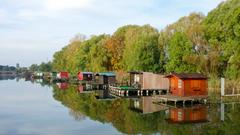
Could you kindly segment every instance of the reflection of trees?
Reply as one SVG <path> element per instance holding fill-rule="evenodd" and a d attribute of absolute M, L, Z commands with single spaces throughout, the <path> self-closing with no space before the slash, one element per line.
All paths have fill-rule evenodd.
<path fill-rule="evenodd" d="M 74 117 L 75 120 L 80 121 L 84 120 L 86 117 L 87 116 L 83 115 L 80 111 L 75 111 L 71 109 L 69 109 L 69 115 Z"/>
<path fill-rule="evenodd" d="M 209 134 L 236 134 L 240 131 L 239 127 L 240 123 L 240 116 L 238 110 L 240 110 L 240 105 L 235 106 L 235 109 L 230 108 L 226 107 L 225 122 L 220 122 L 220 112 L 217 105 L 211 105 L 208 110 L 209 122 L 205 123 L 189 124 L 171 124 L 166 121 L 167 116 L 166 116 L 165 112 L 158 112 L 144 115 L 140 113 L 133 111 L 129 109 L 130 101 L 129 99 L 117 99 L 112 101 L 106 100 L 97 100 L 94 94 L 78 94 L 77 88 L 71 86 L 68 90 L 62 91 L 55 87 L 53 91 L 54 93 L 54 98 L 59 101 L 64 105 L 71 109 L 71 115 L 77 120 L 82 120 L 83 116 L 88 116 L 91 120 L 96 120 L 103 123 L 111 123 L 116 129 L 125 134 L 150 134 L 159 133 L 163 135 L 186 135 L 191 134 L 196 135 Z"/>

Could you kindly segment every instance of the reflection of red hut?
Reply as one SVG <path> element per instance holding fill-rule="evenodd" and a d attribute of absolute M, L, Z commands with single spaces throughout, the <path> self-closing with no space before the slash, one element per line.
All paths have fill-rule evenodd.
<path fill-rule="evenodd" d="M 78 80 L 83 81 L 92 81 L 93 79 L 93 73 L 91 72 L 78 72 Z"/>
<path fill-rule="evenodd" d="M 58 88 L 63 90 L 68 89 L 69 85 L 68 83 L 64 82 L 62 83 L 57 83 Z"/>
<path fill-rule="evenodd" d="M 207 77 L 206 77 L 201 74 L 196 73 L 192 74 L 183 74 L 185 73 L 179 74 L 173 73 L 173 74 L 166 76 L 169 78 L 170 84 L 170 93 L 175 96 L 193 96 L 200 95 L 207 96 L 208 92 L 207 91 Z"/>
<path fill-rule="evenodd" d="M 194 123 L 207 122 L 207 107 L 202 105 L 200 106 L 195 106 L 188 108 L 171 108 L 169 111 L 169 117 L 171 117 L 167 120 L 171 123 Z"/>
<path fill-rule="evenodd" d="M 79 93 L 83 93 L 84 91 L 84 86 L 82 84 L 78 86 L 78 91 Z"/>
<path fill-rule="evenodd" d="M 68 80 L 70 79 L 70 74 L 67 72 L 59 72 L 57 75 L 58 80 L 59 79 L 63 79 Z"/>

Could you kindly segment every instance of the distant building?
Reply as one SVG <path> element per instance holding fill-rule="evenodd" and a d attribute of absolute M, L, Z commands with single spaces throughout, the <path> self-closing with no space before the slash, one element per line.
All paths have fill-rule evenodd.
<path fill-rule="evenodd" d="M 112 72 L 103 72 L 101 73 L 96 73 L 95 76 L 95 81 L 99 84 L 115 84 L 116 82 L 116 74 Z"/>
<path fill-rule="evenodd" d="M 91 72 L 78 72 L 78 80 L 81 81 L 92 81 L 93 79 L 93 75 L 95 75 Z"/>
<path fill-rule="evenodd" d="M 20 64 L 18 62 L 16 65 L 17 70 L 18 69 L 20 69 Z"/>
<path fill-rule="evenodd" d="M 68 72 L 62 71 L 63 72 L 59 72 L 57 75 L 57 79 L 69 80 L 70 78 L 70 74 Z"/>

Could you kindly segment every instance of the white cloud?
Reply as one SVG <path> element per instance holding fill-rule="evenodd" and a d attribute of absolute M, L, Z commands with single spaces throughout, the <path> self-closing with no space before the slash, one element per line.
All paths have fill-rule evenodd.
<path fill-rule="evenodd" d="M 21 51 L 28 56 L 24 56 L 26 60 L 25 64 L 38 61 L 42 61 L 46 59 L 45 57 L 51 57 L 54 52 L 60 49 L 67 44 L 70 38 L 77 33 L 81 33 L 89 35 L 94 34 L 109 33 L 113 33 L 118 27 L 129 24 L 137 24 L 141 25 L 145 24 L 149 24 L 159 29 L 163 28 L 167 25 L 177 21 L 180 17 L 185 16 L 194 11 L 199 12 L 208 13 L 211 9 L 215 8 L 218 4 L 225 0 L 203 0 L 199 1 L 193 0 L 140 0 L 123 0 L 119 1 L 113 0 L 20 0 L 1 0 L 0 11 L 0 25 L 1 29 L 0 34 L 0 51 L 5 49 L 10 50 Z M 0 63 L 14 62 L 15 56 L 1 53 L 4 59 L 0 59 Z M 36 57 L 33 62 L 32 55 L 24 52 L 34 52 Z M 49 53 L 46 56 L 42 57 L 42 52 Z M 7 56 L 8 61 L 5 60 Z"/>
<path fill-rule="evenodd" d="M 49 10 L 58 10 L 73 9 L 85 8 L 91 5 L 92 0 L 46 0 L 44 6 Z"/>
<path fill-rule="evenodd" d="M 7 13 L 5 10 L 1 9 L 0 10 L 0 21 L 2 22 L 6 19 Z"/>
<path fill-rule="evenodd" d="M 5 10 L 1 9 L 0 10 L 0 17 L 5 16 L 6 12 Z"/>

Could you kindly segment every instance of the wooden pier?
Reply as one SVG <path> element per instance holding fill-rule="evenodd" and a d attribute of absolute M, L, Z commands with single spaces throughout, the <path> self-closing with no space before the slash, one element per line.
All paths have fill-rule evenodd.
<path fill-rule="evenodd" d="M 121 97 L 125 97 L 138 96 L 148 96 L 157 95 L 166 94 L 167 92 L 167 90 L 163 89 L 143 89 L 129 88 L 131 87 L 127 88 L 124 88 L 112 86 L 109 86 L 109 90 L 110 94 Z"/>
<path fill-rule="evenodd" d="M 192 104 L 196 102 L 198 103 L 202 103 L 206 104 L 208 97 L 209 96 L 200 96 L 202 95 L 194 96 L 184 96 L 184 97 L 169 95 L 157 95 L 159 96 L 154 96 L 153 98 L 153 102 L 158 103 L 169 104 L 173 103 L 176 107 L 177 103 L 178 103 L 182 104 L 184 107 L 187 102 L 191 104 L 192 105 L 194 105 Z"/>

